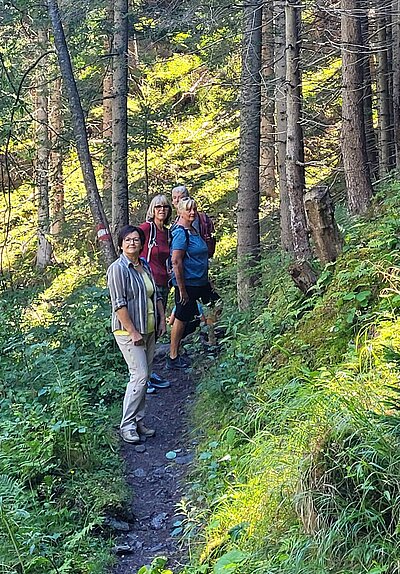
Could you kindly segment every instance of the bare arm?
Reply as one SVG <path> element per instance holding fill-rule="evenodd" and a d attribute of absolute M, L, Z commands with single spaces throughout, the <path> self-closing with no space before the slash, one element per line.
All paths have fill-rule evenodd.
<path fill-rule="evenodd" d="M 186 252 L 185 250 L 173 250 L 172 255 L 172 264 L 176 280 L 180 293 L 181 298 L 180 303 L 184 305 L 188 302 L 189 298 L 187 293 L 185 284 L 184 279 L 183 262 Z"/>
<path fill-rule="evenodd" d="M 135 328 L 130 317 L 126 305 L 117 310 L 116 311 L 116 315 L 126 331 L 128 332 L 134 345 L 138 346 L 139 345 L 143 345 L 144 342 L 142 336 Z"/>

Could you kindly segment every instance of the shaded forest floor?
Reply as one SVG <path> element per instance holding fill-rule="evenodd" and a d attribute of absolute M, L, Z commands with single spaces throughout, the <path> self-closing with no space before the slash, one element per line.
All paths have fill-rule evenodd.
<path fill-rule="evenodd" d="M 126 479 L 132 490 L 131 506 L 127 509 L 126 520 L 116 522 L 114 528 L 121 531 L 115 550 L 119 560 L 113 570 L 113 574 L 133 574 L 143 565 L 150 564 L 156 556 L 168 556 L 168 567 L 173 569 L 185 561 L 186 552 L 179 542 L 179 537 L 173 534 L 181 519 L 177 506 L 182 497 L 184 485 L 183 480 L 193 459 L 194 442 L 190 438 L 187 431 L 187 417 L 194 399 L 194 386 L 190 371 L 165 371 L 164 349 L 158 349 L 153 370 L 171 381 L 171 387 L 167 389 L 157 389 L 157 393 L 146 395 L 147 411 L 145 421 L 148 426 L 156 429 L 156 436 L 146 440 L 139 445 L 122 444 L 122 453 L 126 467 Z"/>

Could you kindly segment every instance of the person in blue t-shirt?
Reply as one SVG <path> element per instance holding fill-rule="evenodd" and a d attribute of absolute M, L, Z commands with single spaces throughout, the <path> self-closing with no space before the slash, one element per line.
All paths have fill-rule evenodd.
<path fill-rule="evenodd" d="M 179 354 L 179 345 L 185 331 L 185 327 L 188 322 L 192 321 L 198 312 L 197 302 L 200 298 L 204 304 L 209 303 L 213 297 L 208 277 L 208 249 L 206 243 L 193 225 L 197 215 L 197 204 L 192 198 L 182 198 L 177 207 L 178 219 L 171 233 L 172 284 L 175 290 L 175 303 L 176 307 L 175 318 L 171 333 L 170 353 L 165 364 L 168 369 L 185 369 L 188 365 Z"/>

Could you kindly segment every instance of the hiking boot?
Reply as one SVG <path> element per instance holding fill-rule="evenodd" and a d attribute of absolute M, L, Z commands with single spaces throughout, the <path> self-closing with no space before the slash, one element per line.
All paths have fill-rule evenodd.
<path fill-rule="evenodd" d="M 151 381 L 147 381 L 147 385 L 146 394 L 151 394 L 156 393 L 156 389 L 154 385 L 152 385 Z"/>
<path fill-rule="evenodd" d="M 140 422 L 137 422 L 137 432 L 141 435 L 145 436 L 147 438 L 153 437 L 154 436 L 156 431 L 153 429 L 147 428 L 143 422 L 142 421 L 138 421 Z"/>
<path fill-rule="evenodd" d="M 133 430 L 124 431 L 120 431 L 120 435 L 123 440 L 128 443 L 132 444 L 136 444 L 140 442 L 140 438 L 138 433 L 135 430 L 131 429 Z"/>
<path fill-rule="evenodd" d="M 173 369 L 179 370 L 180 369 L 184 369 L 188 368 L 188 364 L 181 356 L 177 356 L 177 357 L 173 359 L 169 356 L 167 356 L 166 361 L 166 368 L 170 370 Z"/>
<path fill-rule="evenodd" d="M 154 373 L 150 376 L 150 380 L 149 383 L 150 387 L 158 388 L 160 389 L 169 388 L 171 385 L 170 381 L 169 381 Z"/>

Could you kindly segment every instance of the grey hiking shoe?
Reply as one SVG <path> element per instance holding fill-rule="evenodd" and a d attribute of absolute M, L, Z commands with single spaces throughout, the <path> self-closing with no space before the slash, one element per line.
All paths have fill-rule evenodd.
<path fill-rule="evenodd" d="M 147 438 L 153 437 L 154 436 L 156 431 L 153 429 L 147 428 L 143 422 L 142 421 L 138 421 L 140 422 L 137 422 L 137 432 L 141 435 L 145 436 Z"/>
<path fill-rule="evenodd" d="M 133 430 L 124 431 L 120 431 L 120 435 L 123 440 L 128 443 L 132 444 L 136 444 L 140 442 L 140 438 L 138 433 L 135 430 L 131 429 Z"/>

